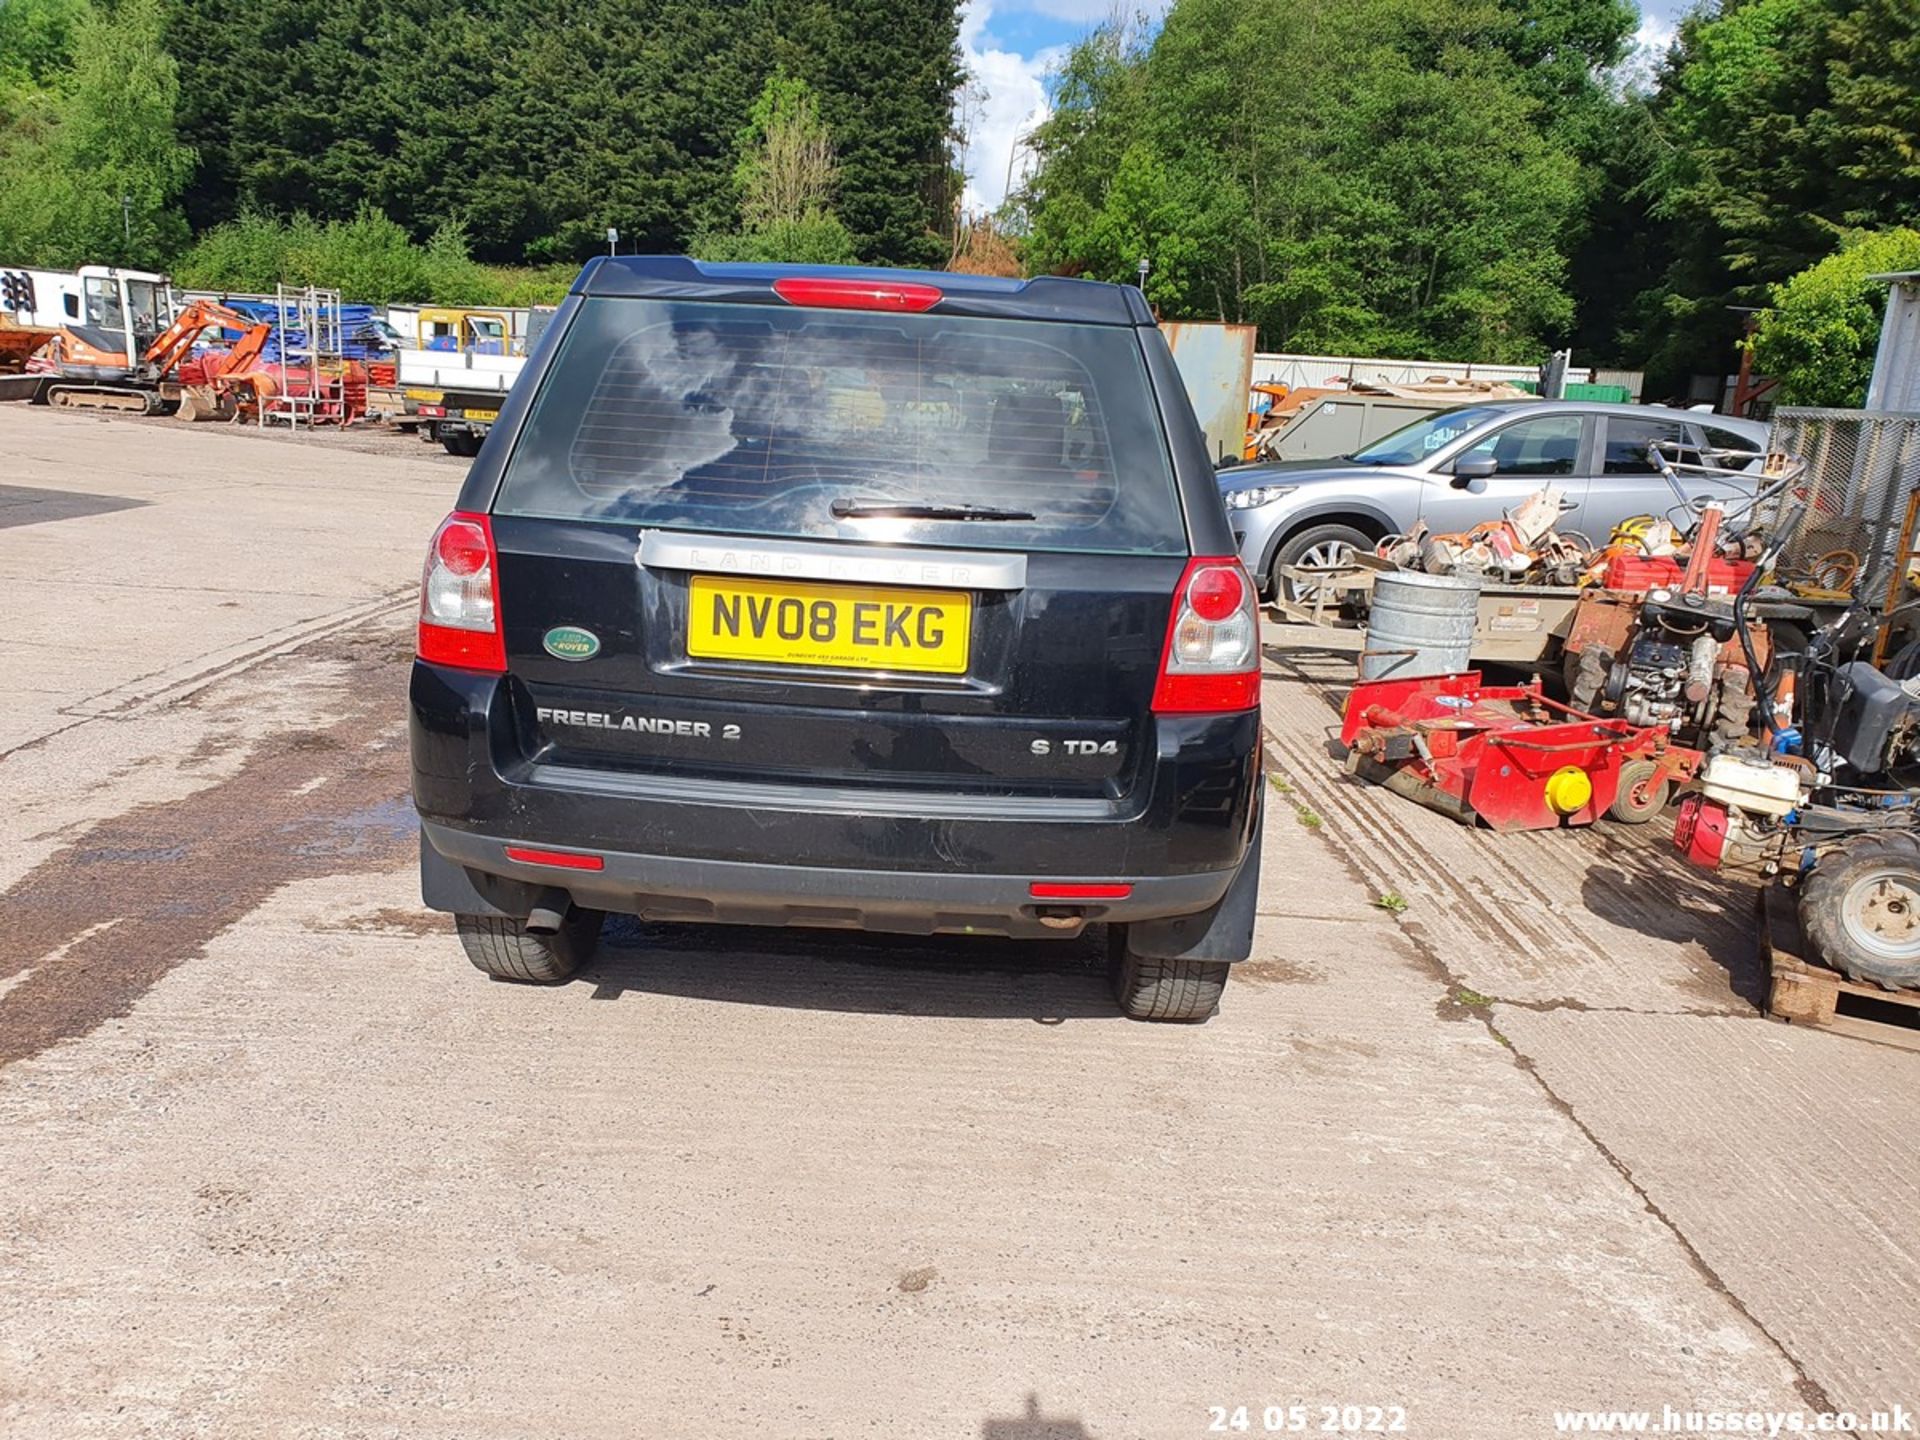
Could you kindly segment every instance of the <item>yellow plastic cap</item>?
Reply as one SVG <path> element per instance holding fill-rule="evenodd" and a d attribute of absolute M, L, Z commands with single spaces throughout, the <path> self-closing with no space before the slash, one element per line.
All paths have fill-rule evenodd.
<path fill-rule="evenodd" d="M 1567 766 L 1556 771 L 1547 781 L 1544 788 L 1544 796 L 1549 807 L 1558 814 L 1564 816 L 1571 815 L 1586 807 L 1592 801 L 1593 787 L 1589 775 L 1579 767 Z"/>

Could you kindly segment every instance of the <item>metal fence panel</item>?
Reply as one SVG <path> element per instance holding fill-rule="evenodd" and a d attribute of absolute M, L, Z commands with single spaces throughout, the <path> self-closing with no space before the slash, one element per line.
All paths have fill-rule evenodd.
<path fill-rule="evenodd" d="M 1214 457 L 1241 457 L 1245 443 L 1256 327 L 1205 322 L 1164 322 L 1161 326 Z"/>
<path fill-rule="evenodd" d="M 1769 449 L 1802 457 L 1809 466 L 1802 483 L 1776 500 L 1756 519 L 1769 528 L 1796 504 L 1804 502 L 1806 508 L 1780 562 L 1782 571 L 1809 573 L 1824 568 L 1816 563 L 1837 551 L 1851 552 L 1860 561 L 1852 591 L 1857 598 L 1877 600 L 1884 592 L 1897 557 L 1898 533 L 1909 497 L 1920 481 L 1920 413 L 1895 413 L 1782 406 L 1774 415 Z"/>
<path fill-rule="evenodd" d="M 1880 276 L 1890 282 L 1891 288 L 1866 401 L 1867 409 L 1877 411 L 1909 411 L 1920 405 L 1920 285 L 1912 276 Z"/>

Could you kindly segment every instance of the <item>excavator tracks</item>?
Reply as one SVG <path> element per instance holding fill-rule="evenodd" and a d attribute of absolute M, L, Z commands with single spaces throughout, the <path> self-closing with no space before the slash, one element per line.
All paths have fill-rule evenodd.
<path fill-rule="evenodd" d="M 47 391 L 46 402 L 55 407 L 70 409 L 101 409 L 148 415 L 162 414 L 166 406 L 158 393 L 133 388 L 83 385 L 55 385 Z"/>

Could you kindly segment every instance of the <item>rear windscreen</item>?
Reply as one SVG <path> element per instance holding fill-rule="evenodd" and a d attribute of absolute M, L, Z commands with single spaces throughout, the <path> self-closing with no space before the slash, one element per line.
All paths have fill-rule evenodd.
<path fill-rule="evenodd" d="M 1000 548 L 1182 554 L 1185 538 L 1166 446 L 1137 336 L 1125 327 L 877 314 L 767 305 L 591 298 L 583 302 L 517 436 L 494 509 L 507 515 L 609 519 L 650 528 Z M 834 515 L 837 509 L 930 504 L 1022 512 L 1031 519 L 969 520 Z"/>

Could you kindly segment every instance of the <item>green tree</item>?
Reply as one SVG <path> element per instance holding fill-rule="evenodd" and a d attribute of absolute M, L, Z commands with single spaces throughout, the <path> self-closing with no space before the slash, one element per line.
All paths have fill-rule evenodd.
<path fill-rule="evenodd" d="M 1723 370 L 1740 327 L 1732 307 L 1762 304 L 1768 289 L 1830 253 L 1843 233 L 1900 225 L 1920 208 L 1920 10 L 1906 0 L 1725 0 L 1686 18 L 1653 107 L 1660 132 L 1659 160 L 1649 183 L 1668 252 L 1662 282 L 1641 299 L 1642 343 L 1654 371 Z"/>
<path fill-rule="evenodd" d="M 1761 314 L 1752 344 L 1757 369 L 1780 381 L 1779 398 L 1787 404 L 1857 408 L 1864 400 L 1887 300 L 1888 286 L 1870 276 L 1920 269 L 1920 230 L 1901 228 L 1877 234 L 1854 234 L 1846 237 L 1840 250 L 1771 289 L 1771 306 Z"/>
<path fill-rule="evenodd" d="M 1631 0 L 1501 0 L 1505 23 L 1499 43 L 1520 67 L 1521 80 L 1541 106 L 1537 116 L 1550 145 L 1574 158 L 1580 195 L 1561 243 L 1576 317 L 1567 338 L 1582 359 L 1624 364 L 1634 358 L 1621 341 L 1622 314 L 1636 296 L 1659 279 L 1658 265 L 1649 252 L 1647 202 L 1640 189 L 1655 159 L 1653 130 L 1645 99 L 1626 84 L 1621 65 L 1628 60 L 1640 16 Z"/>
<path fill-rule="evenodd" d="M 51 76 L 49 87 L 28 93 L 15 89 L 0 155 L 0 252 L 59 267 L 105 261 L 161 265 L 185 242 L 187 231 L 176 203 L 193 165 L 193 152 L 177 141 L 174 116 L 179 90 L 177 67 L 162 45 L 163 25 L 159 0 L 122 0 L 113 8 L 88 7 L 72 31 L 72 66 Z"/>
<path fill-rule="evenodd" d="M 1531 360 L 1573 320 L 1564 257 L 1581 198 L 1579 162 L 1554 135 L 1554 115 L 1541 96 L 1571 83 L 1534 72 L 1560 62 L 1568 41 L 1519 59 L 1516 9 L 1490 0 L 1354 0 L 1343 6 L 1302 7 L 1271 0 L 1178 0 L 1152 38 L 1109 26 L 1075 49 L 1060 73 L 1054 113 L 1033 138 L 1039 164 L 1023 196 L 1030 262 L 1037 267 L 1124 281 L 1143 256 L 1151 262 L 1146 292 L 1169 316 L 1255 322 L 1269 346 Z"/>
<path fill-rule="evenodd" d="M 822 118 L 835 138 L 840 174 L 836 205 L 861 257 L 891 264 L 936 265 L 946 257 L 954 220 L 954 97 L 964 77 L 958 47 L 959 18 L 956 0 L 766 0 L 776 69 L 806 82 L 819 98 Z"/>
<path fill-rule="evenodd" d="M 805 82 L 776 72 L 764 85 L 740 137 L 740 156 L 734 171 L 742 228 L 736 233 L 709 233 L 695 239 L 693 252 L 705 259 L 847 264 L 856 260 L 853 238 L 831 208 L 840 173 L 832 137 L 820 116 L 818 101 Z"/>
<path fill-rule="evenodd" d="M 346 299 L 377 304 L 434 301 L 455 305 L 532 303 L 552 300 L 553 276 L 537 279 L 490 270 L 471 259 L 464 235 L 457 226 L 442 226 L 425 245 L 415 243 L 403 227 L 367 205 L 350 220 L 320 221 L 302 212 L 287 221 L 252 211 L 208 230 L 174 265 L 175 278 L 190 288 L 235 292 L 270 292 L 279 283 L 338 289 Z"/>
<path fill-rule="evenodd" d="M 45 84 L 71 64 L 74 34 L 89 9 L 87 0 L 0 0 L 0 88 L 19 83 Z"/>
<path fill-rule="evenodd" d="M 468 51 L 469 35 L 446 36 L 448 62 L 422 62 L 426 72 L 405 81 L 404 89 L 441 87 L 430 124 L 408 132 L 407 144 L 425 178 L 419 214 L 424 218 L 463 217 L 481 256 L 574 261 L 604 249 L 607 226 L 620 230 L 623 249 L 682 249 L 690 235 L 731 222 L 736 136 L 770 66 L 759 0 L 739 8 L 685 0 L 519 0 L 502 8 L 501 38 Z M 468 54 L 478 73 L 449 85 L 444 78 L 455 57 Z"/>
<path fill-rule="evenodd" d="M 603 248 L 606 227 L 618 227 L 625 247 L 668 251 L 735 223 L 732 175 L 749 107 L 776 66 L 810 83 L 824 119 L 841 139 L 839 208 L 864 253 L 886 261 L 925 258 L 941 215 L 955 65 L 956 0 L 485 0 L 459 7 L 437 0 L 170 0 L 170 42 L 184 69 L 183 132 L 202 154 L 186 203 L 197 230 L 249 210 L 348 217 L 368 203 L 422 240 L 443 224 L 459 224 L 482 259 L 578 260 Z"/>

